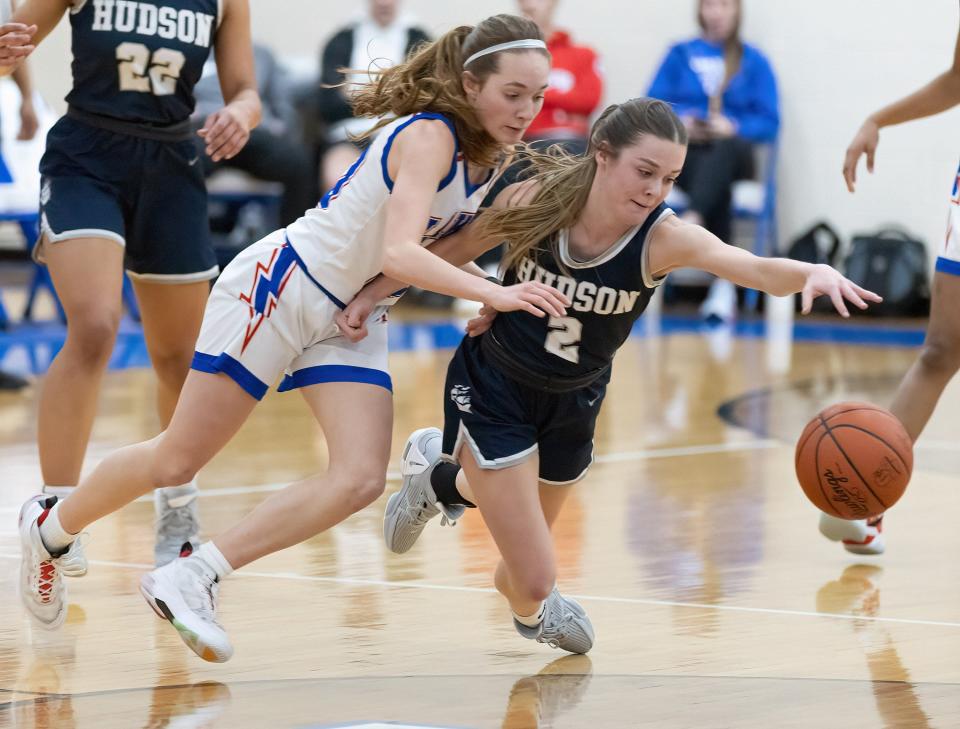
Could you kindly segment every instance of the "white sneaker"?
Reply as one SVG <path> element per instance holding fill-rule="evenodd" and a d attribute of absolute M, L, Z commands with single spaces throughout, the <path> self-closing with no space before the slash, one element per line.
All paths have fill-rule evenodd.
<path fill-rule="evenodd" d="M 67 591 L 61 577 L 69 572 L 73 576 L 79 576 L 86 572 L 86 562 L 82 554 L 82 541 L 78 538 L 62 555 L 54 556 L 49 553 L 40 537 L 39 522 L 49 511 L 57 501 L 56 497 L 41 495 L 30 498 L 23 506 L 19 515 L 19 530 L 22 550 L 20 570 L 19 591 L 21 602 L 35 621 L 44 628 L 53 629 L 60 627 L 65 619 L 67 610 Z"/>
<path fill-rule="evenodd" d="M 833 541 L 840 541 L 848 552 L 859 555 L 879 555 L 885 551 L 885 542 L 882 530 L 882 523 L 883 515 L 865 520 L 847 520 L 821 513 L 819 524 L 819 530 L 824 536 Z"/>
<path fill-rule="evenodd" d="M 195 555 L 175 560 L 141 577 L 140 591 L 157 615 L 169 621 L 178 632 L 182 640 L 200 657 L 211 662 L 225 662 L 233 655 L 233 648 L 225 631 L 216 620 L 219 582 L 213 570 Z"/>

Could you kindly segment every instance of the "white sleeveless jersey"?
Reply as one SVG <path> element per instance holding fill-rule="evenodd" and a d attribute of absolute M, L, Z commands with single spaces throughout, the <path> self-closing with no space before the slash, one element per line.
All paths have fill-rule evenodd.
<path fill-rule="evenodd" d="M 364 284 L 381 272 L 384 247 L 386 205 L 394 184 L 389 174 L 387 162 L 389 153 L 397 134 L 409 125 L 421 119 L 436 119 L 445 122 L 454 136 L 455 148 L 448 174 L 441 181 L 431 206 L 428 220 L 424 222 L 423 245 L 451 234 L 469 222 L 476 214 L 493 178 L 493 170 L 484 183 L 474 187 L 468 179 L 466 162 L 460 150 L 453 123 L 441 114 L 423 112 L 396 119 L 382 129 L 358 159 L 323 197 L 317 206 L 286 228 L 287 239 L 307 272 L 338 305 L 347 305 Z M 401 291 L 382 303 L 395 303 Z"/>

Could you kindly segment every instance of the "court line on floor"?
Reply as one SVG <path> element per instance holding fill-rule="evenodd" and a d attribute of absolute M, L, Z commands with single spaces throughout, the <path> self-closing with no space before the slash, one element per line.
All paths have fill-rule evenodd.
<path fill-rule="evenodd" d="M 937 627 L 960 628 L 960 622 L 940 621 L 808 611 L 728 605 L 720 605 L 651 599 L 569 594 L 573 598 L 588 602 L 687 608 L 691 609 L 802 617 L 822 618 Z M 287 572 L 259 572 L 242 569 L 233 574 L 240 577 L 263 579 L 272 579 L 395 589 L 414 589 L 481 594 L 497 594 L 495 589 L 416 582 L 398 582 L 383 580 L 313 576 Z M 91 565 L 148 571 L 153 569 L 154 565 L 110 561 L 90 560 Z M 20 555 L 0 553 L 0 559 L 20 559 Z"/>
<path fill-rule="evenodd" d="M 770 439 L 760 439 L 739 442 L 723 443 L 617 452 L 599 455 L 594 459 L 597 464 L 626 462 L 690 456 L 704 455 L 768 449 L 784 446 L 782 442 Z M 246 486 L 213 488 L 200 487 L 200 497 L 225 496 L 277 491 L 286 487 L 290 482 Z M 395 482 L 401 479 L 400 471 L 388 471 L 386 477 L 388 482 Z M 152 494 L 137 500 L 152 500 Z"/>
<path fill-rule="evenodd" d="M 743 441 L 664 448 L 657 448 L 601 454 L 594 459 L 597 464 L 627 462 L 668 458 L 716 454 L 768 449 L 787 446 L 783 442 L 771 439 L 756 439 Z M 290 484 L 286 482 L 233 487 L 200 487 L 200 497 L 210 497 L 239 495 L 279 491 Z M 401 479 L 400 471 L 388 471 L 386 477 L 388 482 L 395 482 Z M 20 507 L 0 507 L 0 514 L 18 513 Z M 136 501 L 153 501 L 153 494 L 147 494 Z"/>
<path fill-rule="evenodd" d="M 594 461 L 598 464 L 632 462 L 636 461 L 718 454 L 791 447 L 793 445 L 774 439 L 758 439 L 752 440 L 664 448 L 655 448 L 599 454 Z M 255 485 L 231 487 L 201 487 L 199 495 L 203 498 L 273 492 L 281 490 L 291 482 L 281 482 Z M 933 441 L 927 447 L 933 450 L 942 449 L 956 449 L 957 445 L 942 441 Z M 387 471 L 386 478 L 388 482 L 395 482 L 401 479 L 400 471 Z M 0 507 L 0 514 L 18 513 L 20 507 Z M 136 501 L 153 501 L 153 494 L 147 494 Z M 918 448 L 926 447 L 920 442 Z"/>

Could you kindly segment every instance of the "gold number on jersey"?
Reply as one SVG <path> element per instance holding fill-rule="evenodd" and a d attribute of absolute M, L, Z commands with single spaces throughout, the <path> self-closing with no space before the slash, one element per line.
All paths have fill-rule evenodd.
<path fill-rule="evenodd" d="M 166 48 L 158 49 L 152 53 L 144 44 L 129 42 L 119 44 L 116 50 L 116 57 L 118 61 L 119 81 L 119 90 L 153 94 L 158 96 L 173 95 L 176 90 L 176 84 L 186 59 L 182 52 Z"/>
<path fill-rule="evenodd" d="M 557 317 L 551 316 L 548 321 L 548 331 L 544 346 L 547 351 L 553 354 L 573 363 L 579 363 L 579 344 L 582 337 L 582 321 L 573 317 Z"/>

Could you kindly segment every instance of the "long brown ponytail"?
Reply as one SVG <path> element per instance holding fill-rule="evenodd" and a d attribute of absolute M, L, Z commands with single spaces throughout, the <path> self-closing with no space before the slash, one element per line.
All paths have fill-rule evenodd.
<path fill-rule="evenodd" d="M 607 107 L 592 126 L 587 154 L 576 158 L 553 146 L 546 154 L 527 148 L 522 157 L 530 163 L 531 182 L 538 190 L 528 205 L 485 212 L 476 222 L 483 234 L 506 241 L 507 249 L 502 265 L 505 269 L 516 267 L 525 257 L 536 257 L 547 250 L 555 254 L 558 231 L 572 226 L 579 218 L 586 204 L 597 169 L 596 154 L 600 149 L 616 157 L 624 147 L 631 145 L 642 135 L 647 134 L 683 145 L 687 145 L 687 132 L 682 122 L 666 102 L 647 98 L 639 98 Z"/>
<path fill-rule="evenodd" d="M 446 33 L 435 41 L 419 45 L 406 61 L 382 71 L 368 71 L 375 79 L 360 89 L 353 98 L 354 113 L 358 116 L 386 117 L 362 137 L 370 137 L 394 118 L 428 110 L 448 115 L 455 125 L 460 146 L 467 160 L 481 166 L 495 166 L 501 154 L 501 146 L 483 127 L 465 94 L 462 83 L 463 62 L 476 52 L 510 41 L 529 39 L 543 39 L 539 28 L 531 21 L 518 16 L 502 14 L 487 18 L 475 26 L 460 26 Z M 467 70 L 482 83 L 498 69 L 498 53 L 491 53 L 472 62 Z M 531 52 L 531 48 L 504 52 Z M 549 55 L 546 50 L 532 49 L 532 51 Z"/>

